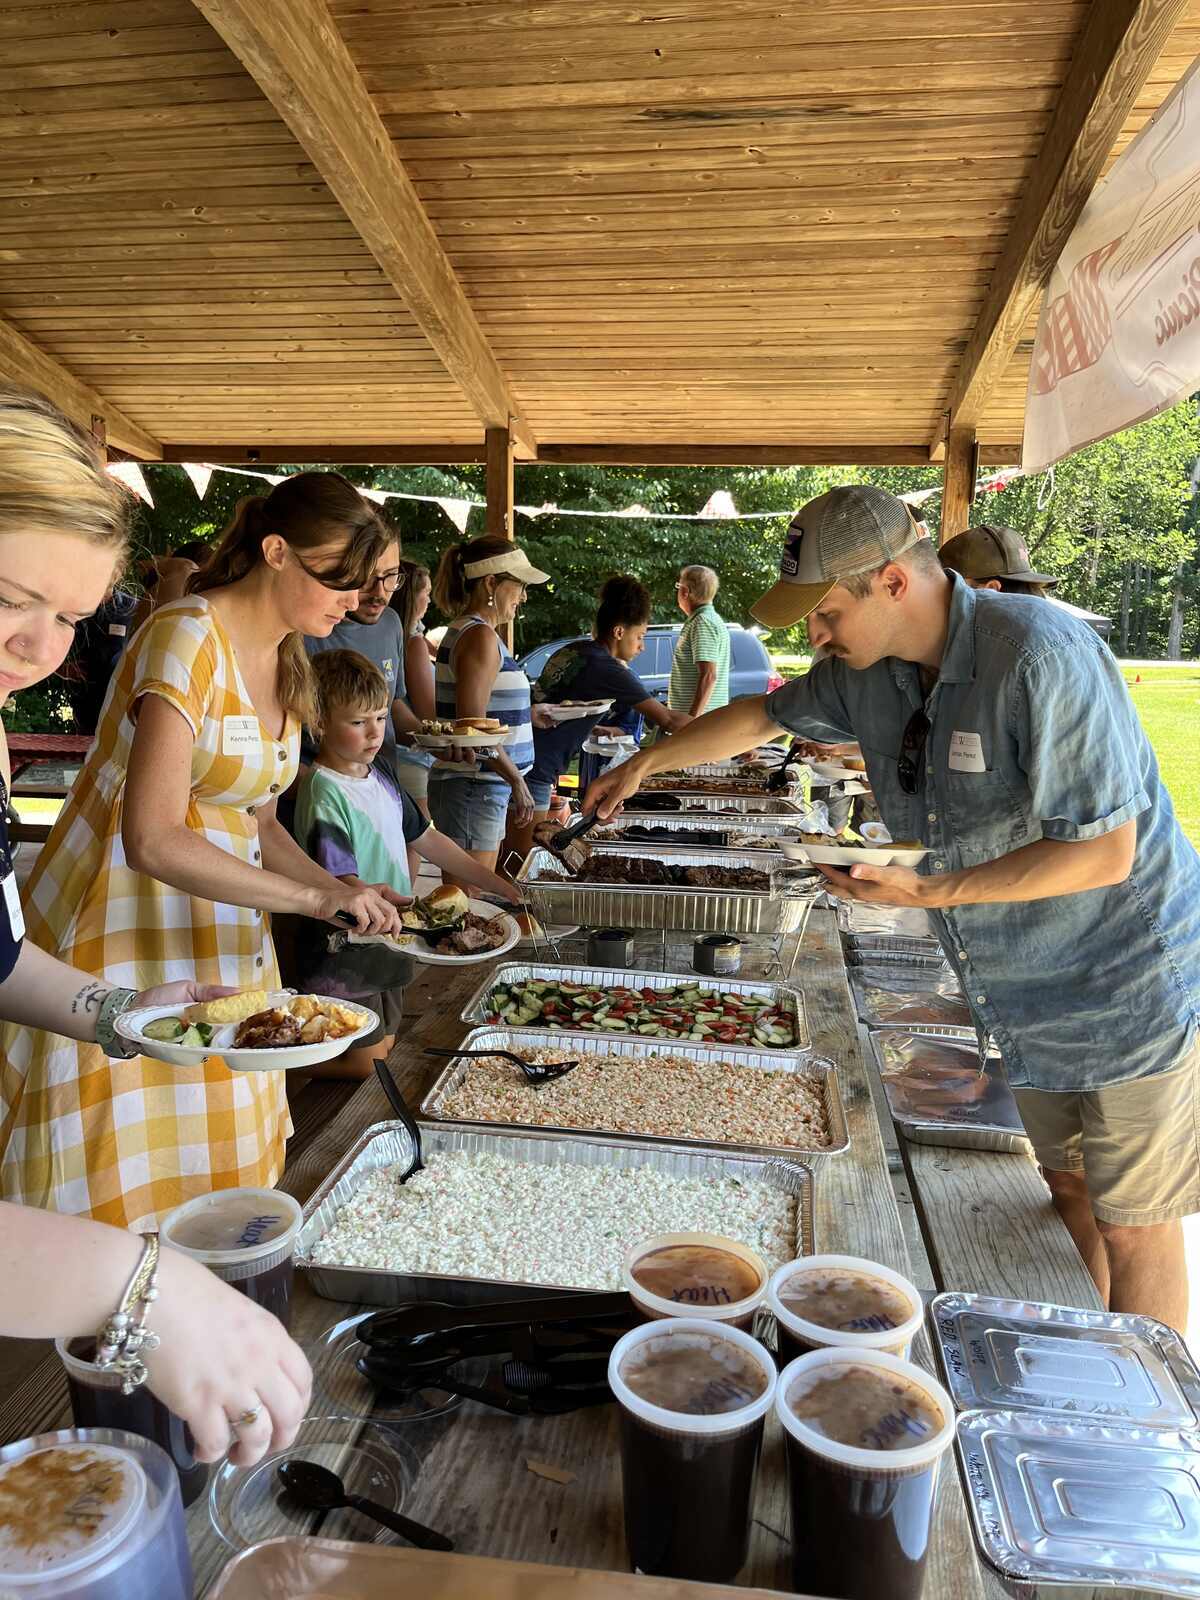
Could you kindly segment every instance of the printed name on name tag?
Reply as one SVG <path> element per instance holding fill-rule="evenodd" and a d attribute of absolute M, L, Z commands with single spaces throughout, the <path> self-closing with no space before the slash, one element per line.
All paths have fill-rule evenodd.
<path fill-rule="evenodd" d="M 125 637 L 127 633 L 127 625 L 118 623 L 110 623 L 107 628 L 107 632 L 109 636 Z"/>
<path fill-rule="evenodd" d="M 261 746 L 263 742 L 258 719 L 254 716 L 227 715 L 222 720 L 222 739 L 221 754 L 226 755 L 238 755 L 256 752 Z"/>
<path fill-rule="evenodd" d="M 20 940 L 25 935 L 25 927 L 15 873 L 10 871 L 3 881 L 3 893 L 5 906 L 14 940 Z"/>
<path fill-rule="evenodd" d="M 948 770 L 966 772 L 982 772 L 986 770 L 981 737 L 978 733 L 954 731 L 951 736 L 948 759 Z"/>

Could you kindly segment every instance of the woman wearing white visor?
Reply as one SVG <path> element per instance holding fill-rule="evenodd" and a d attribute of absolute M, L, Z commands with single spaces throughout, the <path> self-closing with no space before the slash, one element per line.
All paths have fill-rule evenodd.
<path fill-rule="evenodd" d="M 434 601 L 452 619 L 438 648 L 435 670 L 436 713 L 443 720 L 492 719 L 515 731 L 506 744 L 476 766 L 450 761 L 436 763 L 429 774 L 429 812 L 438 829 L 486 866 L 495 869 L 510 802 L 517 827 L 529 823 L 535 806 L 524 778 L 533 762 L 530 682 L 500 638 L 499 626 L 512 622 L 530 586 L 549 582 L 549 575 L 534 567 L 519 547 L 502 536 L 490 535 L 451 546 L 442 556 L 434 582 Z"/>

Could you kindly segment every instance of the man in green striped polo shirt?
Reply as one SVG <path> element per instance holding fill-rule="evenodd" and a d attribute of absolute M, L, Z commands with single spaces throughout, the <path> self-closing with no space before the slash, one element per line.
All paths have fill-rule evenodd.
<path fill-rule="evenodd" d="M 686 618 L 675 649 L 668 690 L 668 708 L 695 716 L 728 705 L 730 643 L 727 625 L 712 605 L 720 585 L 717 573 L 707 566 L 689 565 L 681 570 L 676 587 L 676 602 Z"/>

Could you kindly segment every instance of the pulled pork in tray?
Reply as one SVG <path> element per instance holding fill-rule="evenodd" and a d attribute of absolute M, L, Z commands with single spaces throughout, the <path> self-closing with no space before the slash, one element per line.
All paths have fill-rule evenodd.
<path fill-rule="evenodd" d="M 584 870 L 587 882 L 646 887 L 729 889 L 765 894 L 770 888 L 769 875 L 757 869 L 706 864 L 691 866 L 660 861 L 653 857 L 627 857 L 593 852 Z"/>

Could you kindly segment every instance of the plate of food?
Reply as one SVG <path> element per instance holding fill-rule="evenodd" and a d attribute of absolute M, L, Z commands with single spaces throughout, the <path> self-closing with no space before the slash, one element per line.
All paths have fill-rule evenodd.
<path fill-rule="evenodd" d="M 610 699 L 605 700 L 581 701 L 568 700 L 556 703 L 540 702 L 540 709 L 555 723 L 559 723 L 601 715 L 609 710 L 614 702 Z"/>
<path fill-rule="evenodd" d="M 930 851 L 917 841 L 892 841 L 884 843 L 831 838 L 825 836 L 801 834 L 799 841 L 781 841 L 784 855 L 789 859 L 847 868 L 861 864 L 916 867 Z"/>
<path fill-rule="evenodd" d="M 341 1054 L 379 1026 L 379 1015 L 365 1006 L 329 997 L 297 994 L 292 990 L 275 991 L 253 990 L 185 1006 L 138 1007 L 124 1012 L 115 1020 L 115 1031 L 150 1057 L 177 1066 L 198 1066 L 210 1055 L 219 1055 L 232 1070 L 252 1072 L 282 1070 L 316 1065 Z"/>
<path fill-rule="evenodd" d="M 424 749 L 443 750 L 455 747 L 466 749 L 492 748 L 508 743 L 517 731 L 495 718 L 477 717 L 426 722 L 422 724 L 422 730 L 413 736 L 415 744 Z"/>
<path fill-rule="evenodd" d="M 492 959 L 511 950 L 522 936 L 515 915 L 482 900 L 469 899 L 460 888 L 442 884 L 423 899 L 416 901 L 402 912 L 401 920 L 405 933 L 411 935 L 404 949 L 416 960 L 431 964 L 464 965 Z"/>

